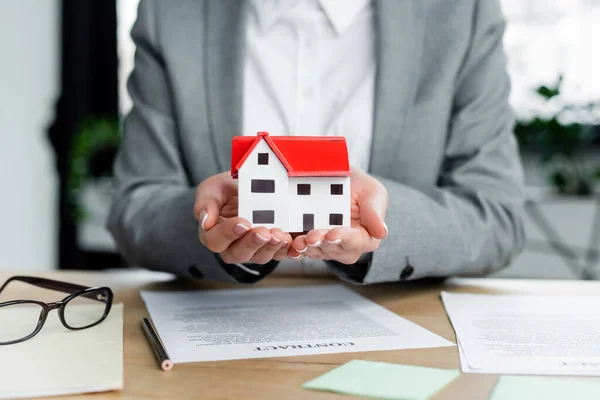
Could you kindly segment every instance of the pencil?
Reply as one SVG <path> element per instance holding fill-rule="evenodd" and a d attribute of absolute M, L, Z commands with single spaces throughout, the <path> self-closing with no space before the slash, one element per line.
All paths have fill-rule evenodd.
<path fill-rule="evenodd" d="M 163 344 L 155 330 L 153 324 L 146 318 L 142 318 L 142 328 L 149 343 L 152 348 L 161 369 L 165 371 L 170 371 L 173 367 L 173 362 L 169 358 Z"/>

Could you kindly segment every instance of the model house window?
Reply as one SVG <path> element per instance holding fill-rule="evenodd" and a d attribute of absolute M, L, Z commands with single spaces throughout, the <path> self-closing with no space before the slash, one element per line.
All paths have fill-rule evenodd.
<path fill-rule="evenodd" d="M 251 192 L 254 193 L 274 193 L 275 191 L 275 181 L 273 180 L 268 180 L 254 179 L 252 180 L 251 181 Z"/>
<path fill-rule="evenodd" d="M 255 210 L 252 215 L 253 223 L 261 223 L 270 224 L 274 223 L 274 210 Z"/>
<path fill-rule="evenodd" d="M 343 225 L 343 214 L 339 214 L 331 213 L 333 214 L 329 214 L 329 225 Z"/>
<path fill-rule="evenodd" d="M 258 153 L 258 165 L 268 165 L 269 159 L 269 154 L 267 153 Z"/>
<path fill-rule="evenodd" d="M 303 214 L 303 230 L 304 232 L 308 232 L 314 229 L 314 214 Z"/>
<path fill-rule="evenodd" d="M 311 193 L 311 185 L 309 184 L 297 184 L 297 195 L 310 195 Z"/>
<path fill-rule="evenodd" d="M 330 191 L 331 195 L 343 195 L 343 185 L 341 184 L 331 184 Z"/>

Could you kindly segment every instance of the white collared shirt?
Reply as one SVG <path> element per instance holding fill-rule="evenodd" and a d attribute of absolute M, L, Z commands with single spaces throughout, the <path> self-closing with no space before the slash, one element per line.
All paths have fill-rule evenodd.
<path fill-rule="evenodd" d="M 274 135 L 301 135 L 306 136 L 341 135 L 346 137 L 351 165 L 368 171 L 372 135 L 376 64 L 374 14 L 371 0 L 251 0 L 246 27 L 246 55 L 244 67 L 243 114 L 243 135 L 255 135 L 259 131 L 267 131 Z M 277 270 L 301 271 L 308 274 L 327 273 L 325 262 L 306 258 L 300 263 L 289 258 L 281 262 Z"/>
<path fill-rule="evenodd" d="M 246 55 L 244 67 L 243 112 L 243 131 L 245 135 L 254 135 L 259 131 L 268 131 L 274 135 L 303 135 L 308 136 L 341 135 L 347 138 L 351 165 L 367 170 L 369 165 L 372 133 L 375 81 L 375 37 L 372 5 L 370 0 L 252 0 L 249 10 L 246 32 Z"/>

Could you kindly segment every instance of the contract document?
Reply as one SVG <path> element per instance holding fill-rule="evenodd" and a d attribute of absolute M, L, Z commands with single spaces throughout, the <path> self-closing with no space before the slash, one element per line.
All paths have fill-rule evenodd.
<path fill-rule="evenodd" d="M 176 292 L 142 291 L 141 296 L 171 360 L 176 363 L 350 352 L 454 346 L 454 344 L 407 320 L 346 288 L 342 285 L 307 286 Z"/>
<path fill-rule="evenodd" d="M 543 296 L 462 294 L 442 292 L 443 303 L 456 333 L 462 370 L 473 373 L 600 376 L 600 316 L 599 297 L 585 296 L 563 296 L 557 297 Z"/>

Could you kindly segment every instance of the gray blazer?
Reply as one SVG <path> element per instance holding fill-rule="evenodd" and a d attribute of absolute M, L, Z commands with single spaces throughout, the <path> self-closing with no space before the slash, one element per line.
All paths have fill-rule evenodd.
<path fill-rule="evenodd" d="M 504 25 L 498 0 L 380 0 L 375 1 L 377 37 L 377 76 L 373 140 L 370 173 L 385 184 L 389 194 L 389 206 L 386 219 L 390 234 L 371 258 L 363 284 L 425 277 L 485 273 L 506 265 L 523 246 L 524 238 L 521 216 L 523 199 L 522 170 L 513 133 L 514 118 L 507 102 L 510 86 L 502 44 Z M 241 277 L 222 265 L 218 258 L 198 242 L 198 222 L 193 218 L 194 188 L 206 178 L 228 169 L 232 136 L 241 134 L 244 45 L 246 2 L 238 0 L 142 0 L 132 35 L 136 45 L 135 67 L 128 83 L 134 106 L 124 123 L 123 141 L 115 166 L 117 191 L 108 224 L 121 252 L 133 264 L 186 276 L 214 280 L 252 282 L 264 277 Z"/>

